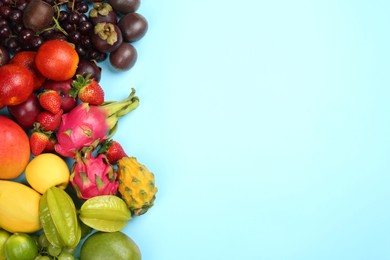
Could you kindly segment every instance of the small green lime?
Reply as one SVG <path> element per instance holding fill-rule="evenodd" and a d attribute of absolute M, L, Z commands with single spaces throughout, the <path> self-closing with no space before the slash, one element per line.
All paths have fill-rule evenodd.
<path fill-rule="evenodd" d="M 141 255 L 140 251 L 138 247 L 132 239 L 125 234 L 119 231 L 115 232 L 96 232 L 86 239 L 81 248 L 80 255 L 80 260 L 105 260 L 109 259 L 122 260 L 141 260 Z"/>
<path fill-rule="evenodd" d="M 38 254 L 38 247 L 36 242 L 34 238 L 27 234 L 23 233 L 13 233 L 7 240 L 5 244 L 5 254 L 7 259 L 10 260 L 33 260 Z"/>
<path fill-rule="evenodd" d="M 6 259 L 5 254 L 5 244 L 7 240 L 11 234 L 8 232 L 2 229 L 0 229 L 0 260 L 4 260 Z"/>

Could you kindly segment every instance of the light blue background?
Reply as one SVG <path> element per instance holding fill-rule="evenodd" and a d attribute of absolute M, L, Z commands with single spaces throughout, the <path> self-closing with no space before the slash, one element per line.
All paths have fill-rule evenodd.
<path fill-rule="evenodd" d="M 390 1 L 336 0 L 306 0 L 181 1 L 177 0 L 155 1 L 143 0 L 139 12 L 147 18 L 150 26 L 147 35 L 136 44 L 139 58 L 134 68 L 126 73 L 116 73 L 103 64 L 102 84 L 108 100 L 118 100 L 127 96 L 131 87 L 135 87 L 142 103 L 136 110 L 120 120 L 115 139 L 122 143 L 127 153 L 136 157 L 154 173 L 159 190 L 154 207 L 146 214 L 132 220 L 124 231 L 138 243 L 145 260 L 390 260 L 390 166 L 389 81 L 390 39 Z"/>
<path fill-rule="evenodd" d="M 127 152 L 135 156 L 154 172 L 159 190 L 154 207 L 146 214 L 132 221 L 125 230 L 140 246 L 145 260 L 299 260 L 375 260 L 390 259 L 390 227 L 389 186 L 390 128 L 389 119 L 390 1 L 337 0 L 315 1 L 311 0 L 177 1 L 144 1 L 139 11 L 148 19 L 150 27 L 147 35 L 136 46 L 140 56 L 136 66 L 127 74 L 104 74 L 103 82 L 110 98 L 116 99 L 126 96 L 130 86 L 134 86 L 141 100 L 139 108 L 121 120 L 116 138 L 125 144 Z"/>

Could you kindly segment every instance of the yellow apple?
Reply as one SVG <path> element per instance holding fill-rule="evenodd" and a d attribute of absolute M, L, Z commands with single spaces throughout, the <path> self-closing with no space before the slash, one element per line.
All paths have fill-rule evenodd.
<path fill-rule="evenodd" d="M 32 188 L 42 194 L 49 188 L 55 186 L 62 189 L 65 189 L 69 183 L 70 173 L 69 167 L 63 159 L 57 155 L 52 153 L 44 153 L 37 156 L 30 161 L 26 168 L 25 173 L 27 181 Z"/>

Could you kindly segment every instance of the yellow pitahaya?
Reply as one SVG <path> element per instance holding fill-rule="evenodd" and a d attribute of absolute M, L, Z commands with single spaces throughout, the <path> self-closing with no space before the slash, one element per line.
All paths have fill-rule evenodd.
<path fill-rule="evenodd" d="M 153 205 L 155 198 L 156 198 L 157 188 L 155 185 L 154 174 L 148 170 L 145 166 L 137 161 L 135 157 L 124 157 L 118 161 L 118 176 L 119 184 L 118 191 L 121 196 L 124 200 L 128 206 L 132 214 L 138 216 L 143 214 L 147 212 Z"/>

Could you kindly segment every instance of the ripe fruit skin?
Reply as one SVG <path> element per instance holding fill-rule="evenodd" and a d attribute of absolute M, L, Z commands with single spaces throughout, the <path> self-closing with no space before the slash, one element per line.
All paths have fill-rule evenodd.
<path fill-rule="evenodd" d="M 7 108 L 10 114 L 14 117 L 16 121 L 22 128 L 27 129 L 32 129 L 33 125 L 36 120 L 38 115 L 42 110 L 36 93 L 33 92 L 28 99 L 24 102 L 18 105 L 12 106 L 7 106 Z"/>
<path fill-rule="evenodd" d="M 118 176 L 119 184 L 118 191 L 127 204 L 133 215 L 138 216 L 143 214 L 147 212 L 153 205 L 157 191 L 157 189 L 155 185 L 154 174 L 151 172 L 143 165 L 138 162 L 135 157 L 124 157 L 118 161 Z"/>
<path fill-rule="evenodd" d="M 35 259 L 35 258 L 38 254 L 38 247 L 34 239 L 30 235 L 22 233 L 16 233 L 12 235 L 11 235 L 6 242 L 5 247 L 5 253 L 8 260 L 20 260 Z"/>
<path fill-rule="evenodd" d="M 85 260 L 110 259 L 121 260 L 141 260 L 141 253 L 138 247 L 134 241 L 129 237 L 123 233 L 119 231 L 115 232 L 97 232 L 92 235 L 86 239 L 81 248 L 80 255 L 80 259 Z"/>
<path fill-rule="evenodd" d="M 43 108 L 50 112 L 54 114 L 57 114 L 61 109 L 61 98 L 60 94 L 56 91 L 52 90 L 46 90 L 40 95 L 39 96 L 39 102 L 42 107 Z"/>
<path fill-rule="evenodd" d="M 62 189 L 66 188 L 69 182 L 70 171 L 65 161 L 60 157 L 54 154 L 50 153 L 44 153 L 35 157 L 27 166 L 25 172 L 26 177 L 27 181 L 32 188 L 42 194 L 49 188 L 55 186 Z"/>
<path fill-rule="evenodd" d="M 107 140 L 102 143 L 101 147 L 98 152 L 98 153 L 102 153 L 105 154 L 109 162 L 109 163 L 113 164 L 124 157 L 128 157 L 128 156 L 121 145 L 121 144 L 116 141 L 111 139 L 112 140 Z"/>
<path fill-rule="evenodd" d="M 4 116 L 0 116 L 0 134 L 1 138 L 0 147 L 0 179 L 12 179 L 17 177 L 23 172 L 27 165 L 29 161 L 30 157 L 30 150 L 29 139 L 25 131 L 16 123 L 10 119 Z"/>
<path fill-rule="evenodd" d="M 72 86 L 70 93 L 71 96 L 77 96 L 81 101 L 85 103 L 89 103 L 91 105 L 99 105 L 103 104 L 104 100 L 104 92 L 102 88 L 99 83 L 95 80 L 94 79 L 90 79 L 89 75 L 85 77 L 81 76 L 82 75 L 77 75 L 75 80 L 73 81 Z"/>
<path fill-rule="evenodd" d="M 0 229 L 0 260 L 6 260 L 4 248 L 5 247 L 5 243 L 11 234 L 8 232 L 2 229 Z"/>
<path fill-rule="evenodd" d="M 148 24 L 146 18 L 141 15 L 137 13 L 128 13 L 120 18 L 118 25 L 121 30 L 122 34 L 123 40 L 127 42 L 134 42 L 140 40 L 146 33 L 148 29 Z"/>
<path fill-rule="evenodd" d="M 73 47 L 68 42 L 60 40 L 48 40 L 41 45 L 38 50 L 36 55 L 35 62 L 36 66 L 41 73 L 47 78 L 52 80 L 61 81 L 66 80 L 72 78 L 75 74 L 79 60 L 79 56 Z"/>
<path fill-rule="evenodd" d="M 45 149 L 49 143 L 49 135 L 41 131 L 38 131 L 34 130 L 31 135 L 29 140 L 30 140 L 31 153 L 35 156 L 36 156 L 42 153 Z"/>
<path fill-rule="evenodd" d="M 44 84 L 43 85 L 43 90 L 54 90 L 58 92 L 60 94 L 61 98 L 61 109 L 65 112 L 67 112 L 74 108 L 77 104 L 76 99 L 73 97 L 69 96 L 69 93 L 72 87 L 72 85 L 73 79 L 69 79 L 64 81 L 60 81 L 46 80 Z"/>
<path fill-rule="evenodd" d="M 0 180 L 0 227 L 9 232 L 14 233 L 18 232 L 25 233 L 30 233 L 38 231 L 41 227 L 39 220 L 39 201 L 41 196 L 38 192 L 23 184 L 12 181 Z"/>
<path fill-rule="evenodd" d="M 54 114 L 48 111 L 42 111 L 37 117 L 37 121 L 40 125 L 41 129 L 45 130 L 46 131 L 52 131 L 56 130 L 59 126 L 61 121 L 61 117 L 63 113 L 63 111 L 61 110 L 56 114 Z"/>
<path fill-rule="evenodd" d="M 32 73 L 29 70 L 22 66 L 17 64 L 7 64 L 0 67 L 0 107 L 7 105 L 17 105 L 27 100 L 30 95 L 32 94 L 34 81 Z"/>
<path fill-rule="evenodd" d="M 118 70 L 123 71 L 130 70 L 135 64 L 137 60 L 138 55 L 136 50 L 134 46 L 126 42 L 123 42 L 116 50 L 110 53 L 109 60 L 111 65 Z"/>
<path fill-rule="evenodd" d="M 36 52 L 32 51 L 23 51 L 15 54 L 10 61 L 11 64 L 18 64 L 23 66 L 29 70 L 32 74 L 34 83 L 34 85 L 33 89 L 36 90 L 40 88 L 46 79 L 39 71 L 36 67 L 35 62 Z"/>

